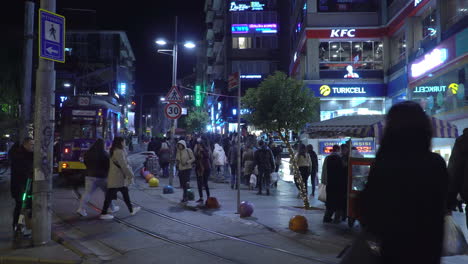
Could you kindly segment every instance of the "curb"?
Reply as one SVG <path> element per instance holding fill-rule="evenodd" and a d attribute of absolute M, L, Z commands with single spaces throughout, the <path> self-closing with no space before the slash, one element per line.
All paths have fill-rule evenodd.
<path fill-rule="evenodd" d="M 50 264 L 77 264 L 82 263 L 82 260 L 77 261 L 69 260 L 61 260 L 47 259 L 30 257 L 10 256 L 1 256 L 0 259 L 0 264 L 35 264 L 39 263 Z"/>

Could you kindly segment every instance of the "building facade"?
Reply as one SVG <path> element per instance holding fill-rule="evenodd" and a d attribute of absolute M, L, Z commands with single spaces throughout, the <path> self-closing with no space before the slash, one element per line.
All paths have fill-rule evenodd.
<path fill-rule="evenodd" d="M 466 94 L 467 40 L 468 9 L 467 2 L 463 0 L 388 0 L 384 1 L 364 0 L 291 0 L 290 22 L 291 41 L 289 74 L 303 80 L 316 96 L 321 98 L 321 120 L 346 115 L 375 114 L 384 114 L 391 105 L 404 100 L 413 100 L 420 103 L 429 115 L 453 122 L 461 130 L 468 126 L 468 114 Z"/>
<path fill-rule="evenodd" d="M 134 132 L 134 103 L 133 103 L 135 75 L 135 58 L 132 48 L 125 32 L 119 31 L 71 30 L 66 32 L 66 62 L 63 64 L 56 64 L 57 77 L 56 86 L 56 106 L 60 107 L 64 101 L 74 95 L 95 95 L 110 96 L 116 99 L 120 103 L 123 120 L 122 121 L 123 127 Z"/>

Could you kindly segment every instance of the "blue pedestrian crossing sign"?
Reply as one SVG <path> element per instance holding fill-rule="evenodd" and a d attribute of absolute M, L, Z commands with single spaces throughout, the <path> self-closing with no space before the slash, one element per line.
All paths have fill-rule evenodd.
<path fill-rule="evenodd" d="M 39 9 L 39 56 L 40 58 L 54 61 L 64 63 L 65 61 L 65 17 L 48 11 L 43 9 Z"/>

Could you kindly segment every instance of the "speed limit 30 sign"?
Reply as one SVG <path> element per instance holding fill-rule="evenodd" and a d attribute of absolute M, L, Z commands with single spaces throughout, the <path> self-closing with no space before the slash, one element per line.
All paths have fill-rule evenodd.
<path fill-rule="evenodd" d="M 165 110 L 165 114 L 167 118 L 172 119 L 179 119 L 182 114 L 182 110 L 181 106 L 176 103 L 170 103 L 166 105 Z"/>

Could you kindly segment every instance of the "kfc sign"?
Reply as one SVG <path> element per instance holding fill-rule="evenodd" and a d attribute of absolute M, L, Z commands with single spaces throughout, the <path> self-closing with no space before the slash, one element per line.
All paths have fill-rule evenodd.
<path fill-rule="evenodd" d="M 342 37 L 354 38 L 356 35 L 356 29 L 332 29 L 330 34 L 330 38 L 344 38 Z"/>

